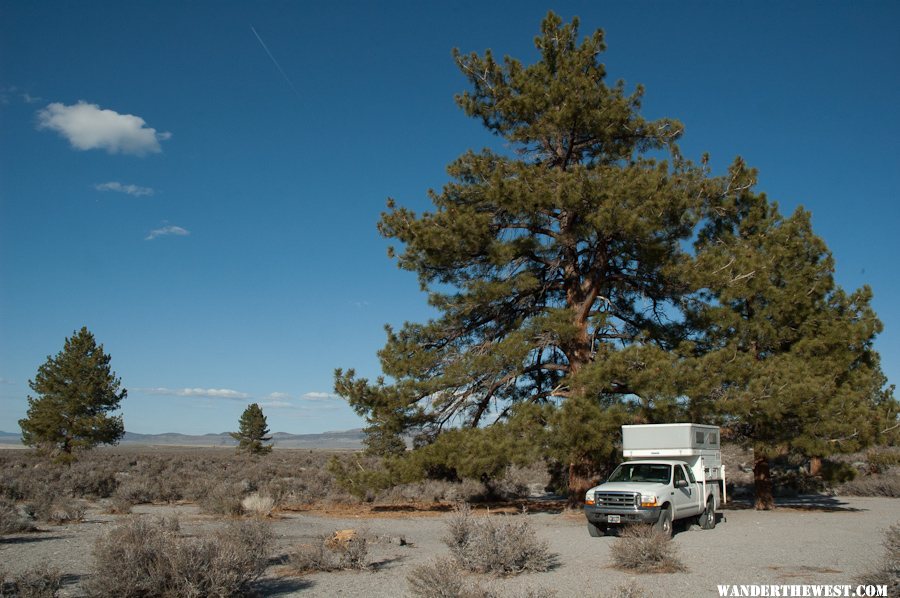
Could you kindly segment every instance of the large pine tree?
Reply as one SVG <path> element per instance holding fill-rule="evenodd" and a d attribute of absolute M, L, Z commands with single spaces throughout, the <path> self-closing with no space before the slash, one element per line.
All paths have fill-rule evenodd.
<path fill-rule="evenodd" d="M 110 368 L 111 357 L 104 352 L 102 345 L 97 345 L 93 335 L 84 327 L 65 340 L 64 349 L 54 357 L 48 357 L 29 386 L 37 396 L 28 398 L 29 407 L 26 418 L 19 421 L 23 443 L 55 453 L 60 460 L 70 460 L 77 449 L 88 449 L 101 444 L 115 444 L 124 434 L 123 416 L 109 416 L 110 412 L 119 408 L 121 400 L 127 396 L 127 389 L 121 388 L 121 381 Z"/>
<path fill-rule="evenodd" d="M 704 300 L 692 315 L 700 349 L 702 375 L 693 388 L 695 398 L 708 397 L 707 406 L 722 417 L 737 441 L 753 449 L 757 508 L 768 509 L 774 505 L 769 460 L 791 453 L 814 457 L 855 450 L 872 442 L 897 416 L 897 405 L 883 375 L 872 341 L 883 328 L 870 305 L 871 291 L 867 286 L 849 295 L 834 282 L 834 261 L 823 240 L 813 233 L 810 213 L 799 207 L 790 217 L 781 216 L 777 205 L 748 188 L 723 200 L 698 237 L 696 263 L 692 270 L 705 287 Z M 732 170 L 733 180 L 752 180 L 756 173 L 740 167 Z"/>
<path fill-rule="evenodd" d="M 453 55 L 473 89 L 456 97 L 459 106 L 514 148 L 511 154 L 486 150 L 464 154 L 447 168 L 453 180 L 432 197 L 436 210 L 418 215 L 391 202 L 378 227 L 384 236 L 403 244 L 397 256 L 399 267 L 415 272 L 440 316 L 425 324 L 407 323 L 399 330 L 389 330 L 387 345 L 379 354 L 384 372 L 393 382 L 357 380 L 353 371 L 336 373 L 336 390 L 370 421 L 369 433 L 385 445 L 385 436 L 413 428 L 423 431 L 418 442 L 427 443 L 447 427 L 477 427 L 505 419 L 522 403 L 553 405 L 589 395 L 592 402 L 608 408 L 642 392 L 641 383 L 659 384 L 646 375 L 629 376 L 629 367 L 619 367 L 614 378 L 592 366 L 614 360 L 643 363 L 638 369 L 661 369 L 678 330 L 671 317 L 687 288 L 673 275 L 688 257 L 684 249 L 707 201 L 709 182 L 706 169 L 683 160 L 675 144 L 683 127 L 669 118 L 650 122 L 639 114 L 643 89 L 627 94 L 623 82 L 608 86 L 598 56 L 605 48 L 602 30 L 578 40 L 578 19 L 567 25 L 551 12 L 534 42 L 542 58 L 528 67 L 509 57 L 498 63 L 491 52 Z M 613 434 L 621 420 L 593 424 Z"/>

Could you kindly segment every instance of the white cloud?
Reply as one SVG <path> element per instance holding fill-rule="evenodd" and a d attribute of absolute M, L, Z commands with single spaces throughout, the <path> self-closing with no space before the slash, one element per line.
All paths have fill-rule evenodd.
<path fill-rule="evenodd" d="M 144 196 L 150 196 L 154 194 L 154 189 L 147 187 L 143 187 L 131 184 L 124 184 L 114 181 L 94 185 L 95 189 L 102 191 L 111 191 L 123 193 L 137 197 Z"/>
<path fill-rule="evenodd" d="M 291 403 L 284 401 L 273 400 L 269 401 L 261 401 L 258 403 L 261 408 L 292 408 L 295 406 Z"/>
<path fill-rule="evenodd" d="M 147 127 L 143 118 L 128 114 L 120 114 L 110 109 L 102 109 L 97 105 L 79 101 L 76 105 L 67 106 L 61 103 L 52 103 L 38 112 L 38 129 L 47 129 L 55 131 L 67 139 L 73 147 L 80 150 L 103 149 L 112 154 L 121 153 L 141 156 L 150 153 L 158 153 L 162 151 L 159 142 L 171 138 L 171 133 L 165 132 L 157 133 L 156 129 Z"/>
<path fill-rule="evenodd" d="M 178 226 L 167 225 L 167 226 L 152 230 L 144 240 L 152 240 L 161 236 L 187 236 L 191 234 L 188 230 Z"/>
<path fill-rule="evenodd" d="M 301 398 L 306 400 L 315 401 L 323 401 L 330 400 L 339 399 L 339 397 L 333 393 L 321 392 L 314 391 L 303 394 Z"/>
<path fill-rule="evenodd" d="M 26 92 L 21 95 L 23 101 L 28 104 L 33 104 L 42 101 L 41 97 L 32 96 Z"/>
<path fill-rule="evenodd" d="M 252 398 L 249 394 L 230 389 L 200 388 L 192 388 L 172 389 L 160 387 L 154 388 L 137 388 L 133 391 L 154 395 L 189 397 L 214 398 L 220 398 L 234 400 L 246 400 Z"/>
<path fill-rule="evenodd" d="M 280 392 L 272 392 L 262 399 L 259 403 L 261 407 L 282 409 L 287 408 L 297 408 L 294 404 L 290 402 L 293 398 L 288 393 Z"/>

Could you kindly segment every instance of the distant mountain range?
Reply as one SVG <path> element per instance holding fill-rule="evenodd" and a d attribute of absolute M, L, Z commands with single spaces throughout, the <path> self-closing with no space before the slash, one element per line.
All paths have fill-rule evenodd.
<path fill-rule="evenodd" d="M 361 449 L 364 433 L 360 428 L 346 431 L 328 432 L 317 434 L 292 434 L 280 432 L 272 434 L 272 444 L 279 448 L 342 449 Z M 234 447 L 238 443 L 226 432 L 217 434 L 189 435 L 175 433 L 147 434 L 126 432 L 119 444 L 124 445 L 215 447 Z M 0 445 L 21 445 L 20 434 L 0 431 Z"/>

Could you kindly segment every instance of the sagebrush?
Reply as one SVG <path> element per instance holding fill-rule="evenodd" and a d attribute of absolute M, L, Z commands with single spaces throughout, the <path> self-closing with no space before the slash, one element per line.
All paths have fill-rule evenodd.
<path fill-rule="evenodd" d="M 652 526 L 644 525 L 634 525 L 624 529 L 620 536 L 611 544 L 611 554 L 616 567 L 624 570 L 642 573 L 668 573 L 685 571 L 686 567 L 677 559 L 675 546 L 670 537 Z"/>
<path fill-rule="evenodd" d="M 289 554 L 289 565 L 298 574 L 320 571 L 353 570 L 363 570 L 369 567 L 367 559 L 369 540 L 369 534 L 365 531 L 358 532 L 354 530 L 341 530 L 329 535 L 319 536 L 309 543 L 296 546 Z"/>
<path fill-rule="evenodd" d="M 888 528 L 883 539 L 884 553 L 881 559 L 875 567 L 857 578 L 858 582 L 863 585 L 887 585 L 887 596 L 900 596 L 900 521 Z"/>
<path fill-rule="evenodd" d="M 447 523 L 447 532 L 443 540 L 450 550 L 451 555 L 461 568 L 474 572 L 504 575 L 520 573 L 524 571 L 547 571 L 556 564 L 556 556 L 549 551 L 548 544 L 537 537 L 526 516 L 496 515 L 475 516 L 468 505 L 462 504 L 457 507 Z"/>
<path fill-rule="evenodd" d="M 232 521 L 222 529 L 206 536 L 188 537 L 181 535 L 177 520 L 149 520 L 135 518 L 118 526 L 97 540 L 94 550 L 94 572 L 85 585 L 90 595 L 102 597 L 132 597 L 155 596 L 170 598 L 186 596 L 240 596 L 248 593 L 250 584 L 262 574 L 266 567 L 274 537 L 267 524 L 260 521 Z"/>
<path fill-rule="evenodd" d="M 40 565 L 26 570 L 20 574 L 7 578 L 4 573 L 0 570 L 0 598 L 54 598 L 59 595 L 62 584 L 62 575 L 58 569 L 45 565 Z"/>

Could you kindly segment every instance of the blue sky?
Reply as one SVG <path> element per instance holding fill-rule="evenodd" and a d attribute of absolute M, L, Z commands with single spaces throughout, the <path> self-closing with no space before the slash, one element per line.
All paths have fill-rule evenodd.
<path fill-rule="evenodd" d="M 61 2 L 0 0 L 0 430 L 15 431 L 27 408 L 28 380 L 73 331 L 86 324 L 112 356 L 112 366 L 130 392 L 122 409 L 128 431 L 200 433 L 231 430 L 248 402 L 261 402 L 273 431 L 308 433 L 359 427 L 363 423 L 331 392 L 334 367 L 354 367 L 365 376 L 378 375 L 376 352 L 384 344 L 383 324 L 426 319 L 430 313 L 413 274 L 398 271 L 375 227 L 387 196 L 416 209 L 427 208 L 426 190 L 446 182 L 445 165 L 467 149 L 501 145 L 458 109 L 452 99 L 466 84 L 450 58 L 451 48 L 509 54 L 530 62 L 540 19 L 552 8 L 566 19 L 580 15 L 583 35 L 601 26 L 610 48 L 603 57 L 611 79 L 646 85 L 645 116 L 678 118 L 687 125 L 681 148 L 691 158 L 708 151 L 718 173 L 738 154 L 760 169 L 759 185 L 788 212 L 802 203 L 836 257 L 838 281 L 848 290 L 869 283 L 885 330 L 876 343 L 891 382 L 900 377 L 900 285 L 895 259 L 899 255 L 900 193 L 900 2 L 376 2 Z"/>

